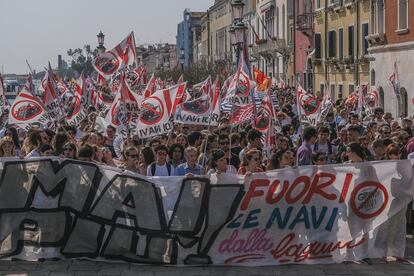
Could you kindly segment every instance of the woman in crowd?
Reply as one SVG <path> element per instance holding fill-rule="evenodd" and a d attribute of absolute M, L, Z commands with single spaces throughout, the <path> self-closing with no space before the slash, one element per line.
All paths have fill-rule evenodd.
<path fill-rule="evenodd" d="M 295 166 L 295 160 L 293 152 L 289 150 L 279 150 L 276 154 L 280 160 L 280 168 L 287 168 Z"/>
<path fill-rule="evenodd" d="M 19 156 L 20 152 L 20 146 L 19 135 L 16 129 L 17 128 L 12 127 L 8 127 L 4 134 L 6 138 L 7 136 L 11 138 L 14 144 L 14 148 L 15 150 L 16 156 Z"/>
<path fill-rule="evenodd" d="M 10 136 L 4 136 L 0 141 L 0 157 L 16 157 L 15 152 L 15 146 L 13 140 Z"/>
<path fill-rule="evenodd" d="M 140 152 L 139 158 L 138 167 L 139 174 L 144 175 L 146 175 L 148 166 L 154 162 L 155 161 L 155 157 L 151 147 L 144 147 Z"/>
<path fill-rule="evenodd" d="M 325 165 L 327 162 L 327 155 L 325 153 L 321 152 L 317 152 L 312 154 L 312 164 L 317 165 Z"/>
<path fill-rule="evenodd" d="M 175 140 L 177 142 L 175 143 L 181 144 L 185 149 L 188 145 L 187 135 L 186 137 L 186 135 L 181 133 L 182 134 L 178 134 Z"/>
<path fill-rule="evenodd" d="M 197 163 L 204 167 L 208 164 L 212 154 L 213 150 L 217 149 L 218 147 L 218 136 L 214 134 L 209 134 L 206 139 L 202 141 L 200 148 L 199 147 L 200 154 L 197 160 Z M 205 155 L 204 153 L 205 150 Z"/>
<path fill-rule="evenodd" d="M 168 155 L 170 160 L 169 160 L 171 165 L 175 168 L 179 165 L 185 162 L 184 157 L 184 149 L 182 145 L 177 143 L 175 144 L 174 144 L 169 147 L 169 151 Z"/>
<path fill-rule="evenodd" d="M 64 132 L 58 132 L 54 137 L 52 141 L 52 145 L 54 149 L 54 154 L 57 156 L 59 156 L 63 154 L 64 152 L 64 146 L 69 140 L 69 139 L 68 135 Z"/>
<path fill-rule="evenodd" d="M 348 162 L 346 163 L 355 163 L 364 162 L 366 158 L 366 156 L 364 150 L 358 143 L 352 142 L 347 145 L 346 154 L 348 158 Z"/>
<path fill-rule="evenodd" d="M 39 152 L 40 156 L 45 157 L 53 156 L 54 155 L 53 153 L 54 151 L 52 146 L 48 144 L 42 144 L 39 149 Z"/>
<path fill-rule="evenodd" d="M 229 173 L 234 174 L 238 173 L 234 166 L 228 164 L 228 157 L 223 150 L 215 150 L 212 152 L 212 156 L 210 160 L 210 165 L 211 169 L 209 171 L 207 175 L 210 175 L 214 173 L 220 174 L 221 173 Z"/>
<path fill-rule="evenodd" d="M 400 148 L 395 144 L 392 144 L 388 145 L 385 152 L 386 158 L 388 160 L 400 160 L 401 155 L 400 150 Z"/>
<path fill-rule="evenodd" d="M 247 173 L 252 173 L 263 172 L 261 165 L 260 151 L 255 148 L 253 148 L 249 150 L 244 154 L 244 159 L 238 171 L 238 174 L 244 175 Z"/>
<path fill-rule="evenodd" d="M 103 163 L 108 166 L 116 167 L 116 165 L 113 159 L 112 152 L 108 147 L 103 147 L 102 150 L 102 163 Z"/>

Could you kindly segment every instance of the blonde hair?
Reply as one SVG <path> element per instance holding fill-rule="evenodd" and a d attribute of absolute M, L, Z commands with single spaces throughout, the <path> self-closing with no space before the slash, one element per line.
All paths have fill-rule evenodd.
<path fill-rule="evenodd" d="M 15 147 L 14 142 L 12 138 L 8 136 L 4 137 L 0 140 L 0 157 L 4 157 L 4 155 L 3 146 L 7 143 L 11 143 L 13 147 L 11 153 L 13 157 L 15 154 Z"/>

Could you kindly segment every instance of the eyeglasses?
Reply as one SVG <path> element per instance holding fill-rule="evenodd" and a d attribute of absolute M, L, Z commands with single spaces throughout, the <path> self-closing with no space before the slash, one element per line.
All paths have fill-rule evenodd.
<path fill-rule="evenodd" d="M 131 154 L 133 155 L 128 155 L 128 157 L 135 158 L 133 159 L 138 158 L 139 158 L 139 155 L 137 154 Z"/>
<path fill-rule="evenodd" d="M 167 155 L 167 153 L 165 152 L 157 152 L 157 155 Z"/>

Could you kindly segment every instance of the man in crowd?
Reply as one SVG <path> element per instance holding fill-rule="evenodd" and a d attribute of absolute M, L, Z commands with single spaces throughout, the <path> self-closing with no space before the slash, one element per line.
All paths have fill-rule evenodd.
<path fill-rule="evenodd" d="M 298 166 L 309 165 L 313 164 L 312 163 L 311 159 L 312 157 L 312 145 L 316 143 L 317 137 L 317 130 L 313 127 L 309 127 L 304 129 L 303 134 L 303 141 L 302 145 L 298 148 L 296 157 Z"/>
<path fill-rule="evenodd" d="M 184 150 L 186 162 L 180 165 L 176 168 L 175 167 L 173 175 L 176 176 L 188 176 L 201 175 L 205 173 L 204 169 L 198 164 L 196 163 L 197 157 L 197 148 L 193 147 L 188 147 Z"/>
<path fill-rule="evenodd" d="M 165 161 L 167 160 L 168 148 L 164 145 L 158 145 L 155 149 L 155 151 L 156 161 L 149 165 L 147 169 L 147 175 L 150 176 L 171 176 L 172 174 L 172 166 L 167 162 Z"/>

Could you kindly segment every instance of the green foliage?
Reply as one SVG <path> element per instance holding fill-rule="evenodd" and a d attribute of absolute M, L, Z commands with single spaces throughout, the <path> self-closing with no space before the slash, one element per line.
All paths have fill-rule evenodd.
<path fill-rule="evenodd" d="M 217 63 L 212 63 L 202 62 L 204 63 L 193 64 L 183 71 L 178 68 L 171 70 L 158 69 L 155 73 L 156 76 L 164 80 L 171 79 L 177 82 L 182 74 L 185 81 L 186 81 L 191 85 L 196 84 L 205 80 L 208 76 L 212 76 L 213 82 L 217 76 L 221 82 L 225 80 L 230 74 L 230 64 L 215 62 Z"/>
<path fill-rule="evenodd" d="M 75 71 L 79 74 L 83 71 L 86 75 L 90 75 L 92 74 L 94 70 L 92 64 L 93 59 L 98 55 L 98 50 L 96 49 L 92 50 L 90 45 L 84 45 L 83 48 L 70 49 L 66 52 L 71 59 L 70 63 L 71 69 Z"/>

